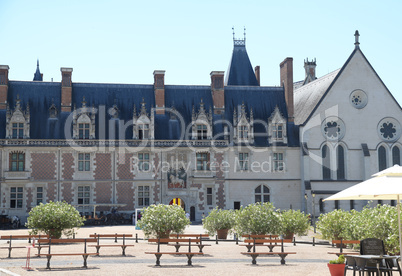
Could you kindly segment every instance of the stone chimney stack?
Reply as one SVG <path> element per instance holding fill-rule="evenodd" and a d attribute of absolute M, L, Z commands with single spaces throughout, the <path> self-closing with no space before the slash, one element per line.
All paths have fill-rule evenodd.
<path fill-rule="evenodd" d="M 224 110 L 224 71 L 213 71 L 210 73 L 211 81 L 211 86 L 212 96 L 214 108 L 214 114 L 223 114 Z"/>
<path fill-rule="evenodd" d="M 289 57 L 287 57 L 280 65 L 280 80 L 281 86 L 284 86 L 285 98 L 288 111 L 288 121 L 293 123 L 294 119 L 294 106 L 293 85 L 293 58 Z"/>
<path fill-rule="evenodd" d="M 305 83 L 303 84 L 307 84 L 307 83 L 312 81 L 316 79 L 316 69 L 315 71 L 316 65 L 316 59 L 311 60 L 313 61 L 308 61 L 308 57 L 304 62 L 305 74 Z"/>
<path fill-rule="evenodd" d="M 67 68 L 63 67 L 59 70 L 61 70 L 62 77 L 61 86 L 61 111 L 64 112 L 71 112 L 72 108 L 72 76 L 73 68 Z"/>
<path fill-rule="evenodd" d="M 8 88 L 8 84 L 9 78 L 8 80 L 9 66 L 7 65 L 0 65 L 0 109 L 6 109 L 7 104 Z"/>
<path fill-rule="evenodd" d="M 165 114 L 165 86 L 164 82 L 165 72 L 164 70 L 155 70 L 153 74 L 154 76 L 154 87 L 155 101 L 156 107 L 155 105 L 156 110 L 156 114 Z"/>
<path fill-rule="evenodd" d="M 259 87 L 261 85 L 260 80 L 260 66 L 256 66 L 255 69 L 255 74 L 258 84 Z"/>

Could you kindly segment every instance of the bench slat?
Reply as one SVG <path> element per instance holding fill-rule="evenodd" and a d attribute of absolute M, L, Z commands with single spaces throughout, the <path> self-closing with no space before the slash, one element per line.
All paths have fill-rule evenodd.
<path fill-rule="evenodd" d="M 86 238 L 88 239 L 82 238 L 78 238 L 74 239 L 38 239 L 37 242 L 40 243 L 48 243 L 51 241 L 52 244 L 57 243 L 76 243 L 93 242 L 97 242 L 97 239 L 93 238 Z"/>
<path fill-rule="evenodd" d="M 169 238 L 166 238 L 162 239 L 148 239 L 148 242 L 155 242 L 157 243 L 158 241 L 162 243 L 175 242 L 190 242 L 199 243 L 200 241 L 200 239 L 179 239 Z"/>
<path fill-rule="evenodd" d="M 360 244 L 360 241 L 358 240 L 341 240 L 343 241 L 339 240 L 332 240 L 332 243 L 335 244 L 341 244 L 342 241 L 342 244 Z"/>
<path fill-rule="evenodd" d="M 133 235 L 131 234 L 90 234 L 89 236 L 93 238 L 101 237 L 104 238 L 114 238 L 119 237 L 117 238 L 121 237 L 120 238 L 126 237 L 125 238 L 129 237 L 133 237 Z"/>
<path fill-rule="evenodd" d="M 254 243 L 255 240 L 255 243 L 261 243 L 259 244 L 266 243 L 281 243 L 282 240 L 285 243 L 292 243 L 294 242 L 290 239 L 282 239 L 284 240 L 278 239 L 249 239 L 245 239 L 244 242 L 247 243 Z"/>
<path fill-rule="evenodd" d="M 199 252 L 145 252 L 145 254 L 153 254 L 170 255 L 191 255 L 189 254 L 194 255 L 202 255 L 205 253 Z"/>

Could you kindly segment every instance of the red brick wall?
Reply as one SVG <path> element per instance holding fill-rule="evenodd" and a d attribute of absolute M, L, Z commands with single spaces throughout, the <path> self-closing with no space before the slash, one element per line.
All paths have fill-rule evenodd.
<path fill-rule="evenodd" d="M 74 169 L 74 159 L 72 153 L 63 153 L 61 163 L 62 161 L 62 178 L 66 180 L 71 180 L 73 179 Z"/>
<path fill-rule="evenodd" d="M 215 179 L 217 179 L 215 183 L 219 185 L 218 188 L 216 195 L 216 205 L 220 208 L 225 208 L 226 203 L 224 185 L 224 174 L 222 170 L 217 170 L 216 176 L 217 178 Z M 220 168 L 224 158 L 223 156 L 223 153 L 215 153 L 215 159 L 216 161 L 219 165 Z"/>
<path fill-rule="evenodd" d="M 34 179 L 38 180 L 42 180 L 56 179 L 56 154 L 54 153 L 31 153 L 31 171 L 32 171 L 31 175 Z"/>
<path fill-rule="evenodd" d="M 66 201 L 68 203 L 72 203 L 73 201 L 73 197 L 74 195 L 72 187 L 72 183 L 63 183 L 62 188 L 62 202 L 63 200 Z"/>
<path fill-rule="evenodd" d="M 96 198 L 96 203 L 111 203 L 112 197 L 112 183 L 110 182 L 97 182 L 94 191 L 94 198 Z"/>
<path fill-rule="evenodd" d="M 95 165 L 94 175 L 95 179 L 111 179 L 112 177 L 112 173 L 111 154 L 109 153 L 97 153 L 95 157 L 94 163 Z"/>
<path fill-rule="evenodd" d="M 128 204 L 123 208 L 119 208 L 122 210 L 132 210 L 135 208 L 134 199 L 135 197 L 134 190 L 132 187 L 132 182 L 119 182 L 116 187 L 117 197 L 117 201 L 120 203 L 124 203 Z"/>
<path fill-rule="evenodd" d="M 134 155 L 131 153 L 125 153 L 123 154 L 118 154 L 116 158 L 116 164 L 117 162 L 116 169 L 116 174 L 118 179 L 132 179 L 136 176 L 131 172 L 131 165 L 130 160 Z"/>
<path fill-rule="evenodd" d="M 56 194 L 57 188 L 57 183 L 48 183 L 47 192 L 46 196 L 47 196 L 46 202 L 52 201 L 56 201 L 57 200 L 56 196 L 57 192 Z"/>

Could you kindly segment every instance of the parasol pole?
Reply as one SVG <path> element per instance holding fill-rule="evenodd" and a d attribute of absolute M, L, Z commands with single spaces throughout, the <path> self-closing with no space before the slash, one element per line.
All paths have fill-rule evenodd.
<path fill-rule="evenodd" d="M 400 256 L 402 253 L 402 244 L 401 231 L 401 227 L 400 210 L 400 196 L 398 193 L 397 198 L 397 205 L 398 221 L 399 236 L 400 252 Z"/>

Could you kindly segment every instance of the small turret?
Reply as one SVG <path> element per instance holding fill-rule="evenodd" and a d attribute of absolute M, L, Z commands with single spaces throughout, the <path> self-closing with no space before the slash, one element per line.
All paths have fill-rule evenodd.
<path fill-rule="evenodd" d="M 43 81 L 43 74 L 40 73 L 39 64 L 39 60 L 37 60 L 37 66 L 36 71 L 34 75 L 33 81 Z"/>

